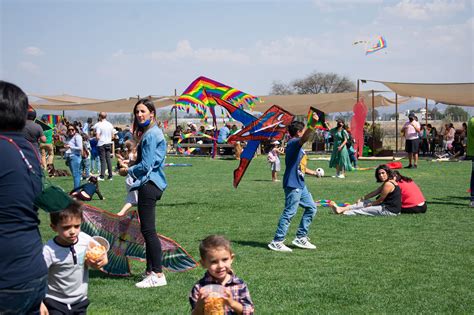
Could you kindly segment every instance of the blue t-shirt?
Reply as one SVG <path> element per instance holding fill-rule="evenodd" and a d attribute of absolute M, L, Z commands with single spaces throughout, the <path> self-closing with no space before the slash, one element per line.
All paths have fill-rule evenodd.
<path fill-rule="evenodd" d="M 298 188 L 302 189 L 305 185 L 304 180 L 304 171 L 300 167 L 301 161 L 305 155 L 305 153 L 301 146 L 299 142 L 300 138 L 292 138 L 287 144 L 285 155 L 285 163 L 286 167 L 283 179 L 283 188 Z"/>
<path fill-rule="evenodd" d="M 0 251 L 0 289 L 7 288 L 39 278 L 47 274 L 47 269 L 42 254 L 42 241 L 38 227 L 40 222 L 38 216 L 38 210 L 33 204 L 35 198 L 41 191 L 41 170 L 39 161 L 30 143 L 26 140 L 21 132 L 0 132 L 0 135 L 10 138 L 18 145 L 31 165 L 35 173 L 30 172 L 16 147 L 4 139 L 0 139 Z"/>
<path fill-rule="evenodd" d="M 217 142 L 220 143 L 225 143 L 230 133 L 230 131 L 228 127 L 227 126 L 223 126 L 219 131 Z"/>

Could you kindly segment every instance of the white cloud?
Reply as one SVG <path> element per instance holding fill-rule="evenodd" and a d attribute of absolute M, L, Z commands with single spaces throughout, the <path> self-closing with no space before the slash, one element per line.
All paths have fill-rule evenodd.
<path fill-rule="evenodd" d="M 248 63 L 250 59 L 248 55 L 240 52 L 235 52 L 231 50 L 222 48 L 221 49 L 211 48 L 203 48 L 193 49 L 190 42 L 187 40 L 182 40 L 177 43 L 176 49 L 173 51 L 156 51 L 146 54 L 148 56 L 153 60 L 162 62 L 165 61 L 177 61 L 185 58 L 203 62 L 230 62 L 242 64 Z"/>
<path fill-rule="evenodd" d="M 313 0 L 312 2 L 314 6 L 318 8 L 319 10 L 327 12 L 331 12 L 341 10 L 345 10 L 357 8 L 362 5 L 375 5 L 383 3 L 383 0 Z"/>
<path fill-rule="evenodd" d="M 402 0 L 402 1 L 393 6 L 384 8 L 384 12 L 395 17 L 416 20 L 429 20 L 443 17 L 452 16 L 458 12 L 462 12 L 465 8 L 465 0 L 434 0 L 429 2 L 417 0 Z"/>
<path fill-rule="evenodd" d="M 112 54 L 113 59 L 114 58 L 118 58 L 121 57 L 125 55 L 123 49 L 120 49 L 118 50 Z"/>
<path fill-rule="evenodd" d="M 25 61 L 23 61 L 18 64 L 19 68 L 24 71 L 31 74 L 39 74 L 40 70 L 39 66 L 31 62 Z"/>
<path fill-rule="evenodd" d="M 44 55 L 44 53 L 40 48 L 33 46 L 28 46 L 30 47 L 26 47 L 23 51 L 24 54 L 32 56 L 39 56 Z"/>

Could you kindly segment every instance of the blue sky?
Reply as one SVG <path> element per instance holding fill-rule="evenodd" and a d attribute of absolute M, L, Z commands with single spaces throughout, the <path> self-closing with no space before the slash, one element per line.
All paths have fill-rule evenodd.
<path fill-rule="evenodd" d="M 388 1 L 377 0 L 251 1 L 189 1 L 137 1 L 0 0 L 1 61 L 0 78 L 17 84 L 27 92 L 50 95 L 63 93 L 101 99 L 113 99 L 139 95 L 173 95 L 176 88 L 179 95 L 197 76 L 203 75 L 255 95 L 264 95 L 269 93 L 273 81 L 290 82 L 304 77 L 315 71 L 336 73 L 347 76 L 354 81 L 359 78 L 387 81 L 412 82 L 474 82 L 473 48 L 474 28 L 472 0 Z M 366 57 L 363 45 L 352 45 L 355 40 L 374 40 L 377 35 L 383 35 L 388 43 L 388 48 Z M 383 85 L 369 85 L 365 88 L 384 89 Z"/>

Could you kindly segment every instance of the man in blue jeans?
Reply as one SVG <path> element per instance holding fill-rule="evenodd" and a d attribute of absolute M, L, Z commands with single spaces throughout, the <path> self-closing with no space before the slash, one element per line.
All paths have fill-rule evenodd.
<path fill-rule="evenodd" d="M 286 167 L 283 179 L 283 186 L 285 194 L 285 207 L 281 215 L 273 241 L 267 245 L 271 250 L 283 252 L 291 252 L 292 250 L 283 243 L 292 219 L 295 215 L 299 205 L 305 209 L 300 224 L 296 233 L 296 238 L 291 242 L 294 246 L 305 249 L 316 249 L 316 246 L 310 243 L 308 236 L 309 227 L 317 211 L 316 205 L 312 197 L 305 184 L 304 179 L 304 174 L 316 175 L 315 171 L 306 168 L 306 164 L 307 160 L 306 155 L 302 147 L 307 142 L 314 131 L 314 126 L 319 119 L 316 113 L 313 113 L 312 125 L 308 125 L 306 129 L 303 123 L 298 121 L 293 121 L 288 127 L 288 131 L 291 137 L 287 144 L 285 155 L 285 161 Z"/>

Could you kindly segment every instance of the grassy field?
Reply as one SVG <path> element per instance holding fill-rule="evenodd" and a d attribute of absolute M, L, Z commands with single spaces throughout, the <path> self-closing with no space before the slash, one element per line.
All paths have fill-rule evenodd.
<path fill-rule="evenodd" d="M 291 253 L 278 253 L 267 250 L 267 244 L 272 238 L 285 201 L 281 184 L 270 182 L 271 174 L 265 157 L 260 156 L 252 162 L 238 189 L 232 187 L 232 173 L 239 161 L 202 158 L 185 158 L 169 157 L 166 162 L 191 163 L 193 167 L 171 167 L 166 169 L 169 186 L 157 208 L 157 228 L 159 233 L 174 239 L 198 260 L 198 242 L 209 234 L 224 234 L 232 241 L 236 256 L 234 267 L 235 273 L 247 282 L 258 314 L 367 313 L 474 313 L 474 284 L 472 277 L 474 262 L 473 233 L 474 209 L 468 207 L 468 190 L 471 166 L 470 161 L 440 163 L 421 161 L 417 170 L 401 170 L 404 175 L 412 177 L 421 187 L 428 201 L 428 213 L 421 215 L 404 215 L 397 217 L 346 217 L 333 215 L 328 208 L 320 207 L 311 227 L 310 238 L 319 247 L 313 251 L 296 249 Z M 144 269 L 144 263 L 134 262 L 132 278 L 111 278 L 93 270 L 89 286 L 90 314 L 187 314 L 190 310 L 188 295 L 193 285 L 205 273 L 201 267 L 182 273 L 167 273 L 168 285 L 160 288 L 138 289 L 134 287 Z M 376 188 L 374 171 L 358 171 L 349 173 L 344 180 L 331 178 L 335 171 L 328 168 L 328 161 L 309 161 L 309 168 L 323 167 L 327 177 L 319 179 L 307 178 L 307 184 L 315 199 L 331 199 L 340 202 L 352 202 L 358 197 Z M 90 204 L 114 212 L 119 212 L 126 194 L 123 178 L 116 175 L 113 181 L 100 182 L 100 188 L 106 200 L 93 200 Z M 41 211 L 41 233 L 45 241 L 53 236 L 47 215 Z M 72 178 L 56 178 L 52 181 L 66 189 L 72 189 Z M 301 210 L 294 219 L 287 240 L 288 245 L 293 238 L 301 215 Z M 376 166 L 380 162 L 362 161 L 360 167 Z M 61 160 L 55 160 L 57 167 L 63 167 Z"/>

